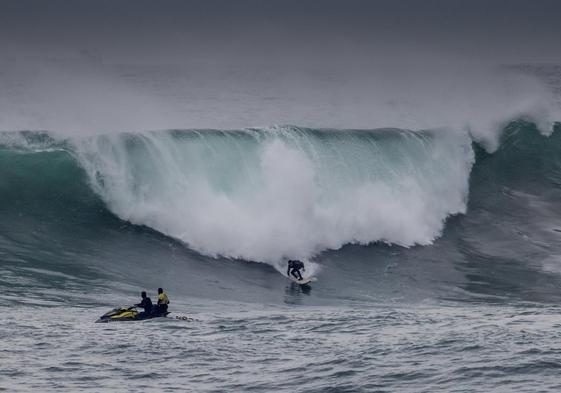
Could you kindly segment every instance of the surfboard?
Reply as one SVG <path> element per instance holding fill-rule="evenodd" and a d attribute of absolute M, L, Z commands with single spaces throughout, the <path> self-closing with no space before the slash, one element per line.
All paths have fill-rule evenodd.
<path fill-rule="evenodd" d="M 302 280 L 298 280 L 292 276 L 289 276 L 289 279 L 294 282 L 301 285 L 305 285 L 311 283 L 309 282 L 315 281 L 315 278 L 313 277 L 303 277 L 303 279 Z"/>

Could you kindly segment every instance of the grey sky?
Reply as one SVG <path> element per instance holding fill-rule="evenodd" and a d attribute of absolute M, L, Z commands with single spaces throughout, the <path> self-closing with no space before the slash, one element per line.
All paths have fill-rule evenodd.
<path fill-rule="evenodd" d="M 290 124 L 314 127 L 357 128 L 393 127 L 415 129 L 446 127 L 466 130 L 492 145 L 502 122 L 522 116 L 538 119 L 543 130 L 549 130 L 552 119 L 559 120 L 559 105 L 553 106 L 548 88 L 538 81 L 494 67 L 498 63 L 561 63 L 561 0 L 283 0 L 96 0 L 0 0 L 0 130 L 55 130 L 70 134 L 176 128 L 236 128 Z"/>
<path fill-rule="evenodd" d="M 178 62 L 198 60 L 242 62 L 248 59 L 252 61 L 307 61 L 313 59 L 376 61 L 390 58 L 425 59 L 469 59 L 508 62 L 561 62 L 561 22 L 561 0 L 475 0 L 396 0 L 374 1 L 291 0 L 287 1 L 249 0 L 238 1 L 216 0 L 193 1 L 115 0 L 88 1 L 80 0 L 2 0 L 0 14 L 0 48 L 4 58 L 22 55 L 53 57 L 88 52 L 100 55 L 107 61 L 128 62 Z"/>

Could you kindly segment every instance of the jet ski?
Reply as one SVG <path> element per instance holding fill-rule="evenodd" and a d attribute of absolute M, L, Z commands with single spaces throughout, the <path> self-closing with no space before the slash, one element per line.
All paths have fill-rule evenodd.
<path fill-rule="evenodd" d="M 137 310 L 136 306 L 131 306 L 129 307 L 119 307 L 112 310 L 102 315 L 95 323 L 100 323 L 120 321 L 137 321 L 156 318 L 162 317 L 166 317 L 170 312 L 153 312 L 149 314 L 146 314 Z"/>

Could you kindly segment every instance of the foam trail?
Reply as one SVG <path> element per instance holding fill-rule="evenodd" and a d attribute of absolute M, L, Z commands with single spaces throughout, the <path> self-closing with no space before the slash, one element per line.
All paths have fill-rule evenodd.
<path fill-rule="evenodd" d="M 468 192 L 468 178 L 474 158 L 468 136 L 444 132 L 422 133 L 395 130 L 353 131 L 310 130 L 291 127 L 237 131 L 177 131 L 99 136 L 74 140 L 76 158 L 86 170 L 93 188 L 117 215 L 136 224 L 146 225 L 183 241 L 200 253 L 276 263 L 284 257 L 307 258 L 327 249 L 336 249 L 347 243 L 367 243 L 379 241 L 407 246 L 430 243 L 442 232 L 445 217 L 465 211 Z"/>

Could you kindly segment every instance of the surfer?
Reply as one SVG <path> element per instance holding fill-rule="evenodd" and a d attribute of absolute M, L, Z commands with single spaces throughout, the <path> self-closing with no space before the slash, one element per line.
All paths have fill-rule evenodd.
<path fill-rule="evenodd" d="M 166 313 L 168 309 L 169 300 L 167 294 L 165 293 L 164 292 L 162 288 L 158 288 L 158 299 L 157 304 L 159 313 Z"/>
<path fill-rule="evenodd" d="M 300 269 L 305 270 L 303 261 L 297 260 L 288 260 L 288 264 L 287 275 L 288 276 L 292 275 L 295 279 L 300 280 L 304 279 L 303 278 L 300 272 Z"/>
<path fill-rule="evenodd" d="M 141 303 L 134 305 L 137 307 L 142 307 L 144 310 L 143 315 L 150 315 L 152 311 L 153 305 L 151 299 L 147 296 L 145 291 L 141 291 L 141 296 L 142 300 Z"/>

